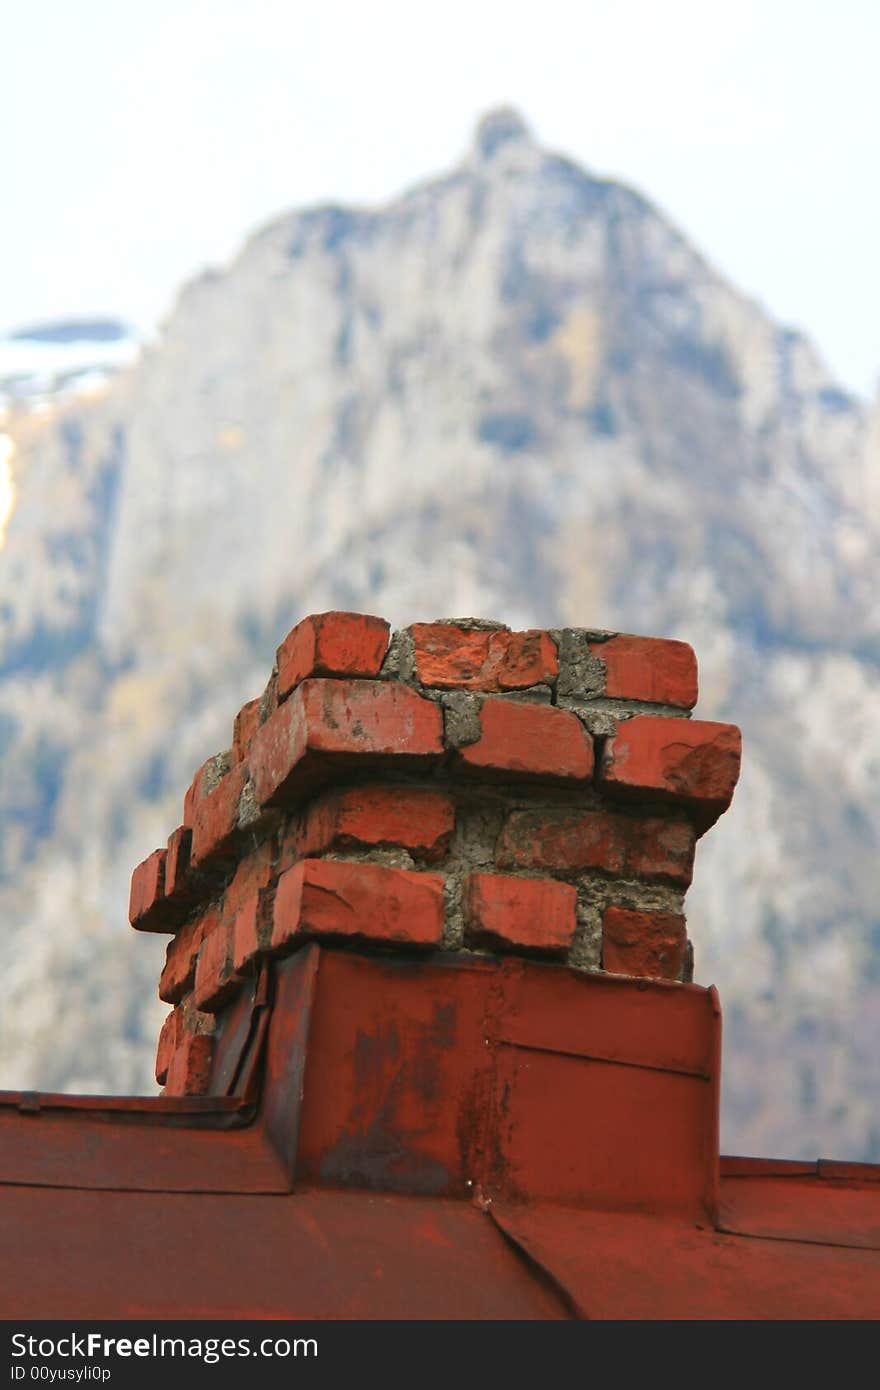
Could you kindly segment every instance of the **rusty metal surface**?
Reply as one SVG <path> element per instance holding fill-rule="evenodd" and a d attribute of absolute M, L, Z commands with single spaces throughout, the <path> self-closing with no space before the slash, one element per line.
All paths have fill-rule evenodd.
<path fill-rule="evenodd" d="M 273 1007 L 266 1055 L 260 1123 L 289 1180 L 293 1184 L 299 1140 L 305 1070 L 313 1051 L 310 1029 L 322 953 L 316 945 L 311 944 L 278 965 L 273 983 Z M 336 1079 L 330 1078 L 329 1085 L 336 1085 Z"/>
<path fill-rule="evenodd" d="M 226 1012 L 216 1039 L 216 1047 L 211 1076 L 211 1092 L 223 1096 L 233 1096 L 239 1093 L 237 1082 L 243 1067 L 244 1061 L 254 1042 L 261 1010 L 257 1002 L 258 987 L 265 978 L 266 972 L 265 966 L 259 975 L 255 974 L 243 982 Z"/>
<path fill-rule="evenodd" d="M 0 1119 L 9 1112 L 40 1114 L 73 1112 L 105 1115 L 121 1123 L 169 1124 L 178 1123 L 212 1123 L 220 1115 L 235 1115 L 243 1108 L 241 1100 L 232 1097 L 218 1096 L 181 1097 L 177 1096 L 116 1096 L 82 1095 L 26 1091 L 1 1091 L 0 1096 Z"/>
<path fill-rule="evenodd" d="M 880 1317 L 880 1168 L 870 1165 L 717 1158 L 720 1014 L 714 990 L 577 974 L 564 967 L 476 956 L 394 957 L 311 944 L 262 974 L 222 1023 L 212 1081 L 227 1094 L 198 1100 L 76 1097 L 5 1093 L 0 1100 L 0 1315 L 41 1317 L 563 1317 Z"/>
<path fill-rule="evenodd" d="M 139 1124 L 127 1123 L 120 1113 L 88 1112 L 21 1114 L 13 1112 L 0 1116 L 0 1184 L 116 1190 L 163 1191 L 285 1191 L 288 1179 L 262 1132 L 257 1126 L 228 1130 L 163 1123 L 169 1118 L 157 1104 L 154 1116 L 141 1112 Z M 228 1109 L 218 1113 L 225 1123 L 230 1118 Z M 203 1110 L 197 1118 L 210 1118 L 210 1112 Z"/>
<path fill-rule="evenodd" d="M 849 1184 L 862 1183 L 880 1183 L 880 1164 L 851 1161 L 820 1159 L 813 1161 L 789 1160 L 733 1156 L 720 1156 L 720 1174 L 722 1178 L 745 1177 L 810 1176 Z"/>
<path fill-rule="evenodd" d="M 278 965 L 258 1109 L 231 1102 L 118 1101 L 99 1111 L 94 1104 L 36 1117 L 0 1109 L 0 1180 L 106 1188 L 271 1191 L 305 1181 L 412 1193 L 470 1196 L 474 1190 L 663 1209 L 700 1210 L 713 1188 L 716 1165 L 713 1138 L 717 1106 L 717 1010 L 710 992 L 577 974 L 567 969 L 517 961 L 383 958 L 311 945 Z M 260 1034 L 254 1027 L 257 990 L 226 1022 L 218 1051 L 215 1084 L 234 1087 L 247 1052 L 250 1077 L 254 1077 Z M 202 1127 L 244 1125 L 239 1134 L 203 1134 Z M 658 1011 L 656 1052 L 650 1052 L 650 1007 Z M 129 1128 L 136 1115 L 144 1131 L 133 1137 Z"/>
<path fill-rule="evenodd" d="M 501 1229 L 566 1290 L 579 1317 L 599 1319 L 871 1319 L 880 1317 L 880 1254 L 869 1250 L 834 1247 L 790 1240 L 765 1240 L 724 1234 L 687 1222 L 629 1212 L 605 1212 L 538 1204 L 515 1207 L 494 1202 L 490 1212 Z"/>
<path fill-rule="evenodd" d="M 514 1252 L 483 1213 L 469 1203 L 362 1193 L 312 1192 L 280 1197 L 136 1194 L 0 1188 L 0 1318 L 377 1318 L 560 1319 L 569 1315 L 563 1302 L 534 1268 Z"/>
<path fill-rule="evenodd" d="M 602 1066 L 590 1060 L 504 1049 L 499 1054 L 496 1084 L 498 1091 L 497 1145 L 501 1158 L 495 1190 L 504 1196 L 528 1199 L 535 1195 L 568 1202 L 653 1210 L 680 1210 L 698 1216 L 705 1210 L 703 1197 L 709 1186 L 711 1118 L 708 1086 L 677 1074 Z"/>
<path fill-rule="evenodd" d="M 722 1179 L 717 1225 L 720 1230 L 769 1238 L 806 1241 L 880 1251 L 880 1184 L 877 1180 L 849 1182 L 810 1175 L 744 1177 Z"/>
<path fill-rule="evenodd" d="M 482 966 L 435 969 L 430 962 L 372 959 L 349 953 L 323 951 L 306 1065 L 297 1174 L 305 1180 L 440 1195 L 467 1195 L 482 1171 L 490 1080 L 490 1058 L 486 1038 L 487 994 L 498 974 Z"/>
<path fill-rule="evenodd" d="M 771 1159 L 721 1155 L 719 1162 L 719 1172 L 721 1181 L 728 1177 L 753 1176 L 782 1176 L 817 1175 L 817 1164 L 811 1161 Z"/>
<path fill-rule="evenodd" d="M 507 1043 L 533 1049 L 563 1053 L 598 1061 L 694 1075 L 709 1079 L 714 1066 L 715 992 L 698 986 L 577 973 L 566 969 L 537 972 L 521 962 L 510 963 L 504 972 L 504 1005 L 499 1017 L 498 1037 Z M 541 980 L 539 995 L 534 981 Z"/>
<path fill-rule="evenodd" d="M 717 1010 L 709 991 L 650 986 L 525 962 L 459 961 L 439 969 L 433 960 L 401 962 L 326 950 L 321 954 L 307 1056 L 297 1172 L 308 1180 L 432 1194 L 466 1195 L 477 1186 L 488 1193 L 702 1212 L 714 1199 L 717 1163 Z M 652 1055 L 646 1001 L 659 1007 L 656 1046 Z"/>

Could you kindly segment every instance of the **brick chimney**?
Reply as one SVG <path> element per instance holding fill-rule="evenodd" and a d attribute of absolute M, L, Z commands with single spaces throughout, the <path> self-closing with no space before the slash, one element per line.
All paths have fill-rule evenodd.
<path fill-rule="evenodd" d="M 590 1183 L 613 1200 L 622 1135 L 635 1153 L 642 1124 L 651 1130 L 686 1198 L 710 1188 L 717 1154 L 717 1001 L 692 983 L 693 957 L 683 910 L 697 840 L 729 805 L 740 768 L 740 734 L 734 726 L 690 718 L 698 694 L 695 655 L 685 643 L 585 629 L 514 632 L 498 623 L 470 619 L 417 624 L 392 636 L 380 618 L 335 612 L 305 618 L 282 643 L 267 688 L 235 718 L 231 748 L 200 767 L 185 798 L 182 825 L 133 874 L 129 920 L 137 930 L 172 933 L 158 993 L 172 1008 L 161 1031 L 155 1075 L 168 1096 L 262 1094 L 256 1105 L 298 1113 L 289 1162 L 307 1178 L 412 1191 L 456 1192 L 507 1180 L 510 1191 Z M 259 1051 L 268 1026 L 294 1072 L 282 1102 L 271 1090 L 275 1064 Z M 514 1138 L 517 1107 L 531 1087 L 532 1138 Z M 642 1179 L 628 1175 L 627 1199 L 648 1201 L 657 1179 L 646 1168 Z M 575 1136 L 571 1115 L 593 1113 L 592 1133 Z M 675 1130 L 678 1113 L 690 1118 L 687 1144 Z M 616 1135 L 605 1156 L 595 1125 Z"/>

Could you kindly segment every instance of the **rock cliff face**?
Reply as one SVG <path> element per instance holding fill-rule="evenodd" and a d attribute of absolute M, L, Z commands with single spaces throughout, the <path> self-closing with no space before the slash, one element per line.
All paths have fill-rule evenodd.
<path fill-rule="evenodd" d="M 735 720 L 744 731 L 743 775 L 734 807 L 702 849 L 688 916 L 700 981 L 718 983 L 726 1013 L 725 1147 L 742 1152 L 880 1158 L 880 1101 L 874 1032 L 880 995 L 877 775 L 880 771 L 879 424 L 829 378 L 809 345 L 730 287 L 643 197 L 540 148 L 510 111 L 487 116 L 461 166 L 377 211 L 324 207 L 281 217 L 252 238 L 232 266 L 187 285 L 156 344 L 99 396 L 10 420 L 16 501 L 0 556 L 2 956 L 2 1085 L 70 1089 L 148 1089 L 159 1008 L 153 998 L 162 944 L 133 940 L 125 922 L 129 870 L 162 838 L 195 766 L 230 741 L 229 714 L 261 687 L 274 646 L 301 614 L 338 606 L 383 613 L 397 623 L 443 615 L 491 614 L 515 627 L 581 625 L 678 637 L 692 642 L 701 660 L 701 718 Z"/>

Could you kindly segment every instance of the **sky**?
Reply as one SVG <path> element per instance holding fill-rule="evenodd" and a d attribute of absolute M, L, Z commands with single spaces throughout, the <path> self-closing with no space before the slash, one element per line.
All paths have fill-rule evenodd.
<path fill-rule="evenodd" d="M 208 265 L 223 265 L 254 229 L 286 209 L 321 201 L 378 203 L 462 157 L 481 113 L 498 104 L 516 105 L 541 143 L 573 157 L 593 172 L 632 183 L 661 207 L 719 269 L 781 321 L 806 331 L 842 385 L 872 396 L 880 383 L 880 120 L 877 101 L 880 7 L 875 0 L 714 0 L 559 0 L 417 4 L 383 0 L 137 0 L 27 0 L 4 10 L 0 119 L 4 177 L 0 186 L 0 333 L 32 321 L 84 314 L 120 315 L 148 331 L 170 311 L 179 285 Z"/>

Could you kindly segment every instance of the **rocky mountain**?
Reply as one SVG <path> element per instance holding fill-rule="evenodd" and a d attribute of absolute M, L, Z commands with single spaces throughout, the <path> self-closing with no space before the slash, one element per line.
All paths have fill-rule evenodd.
<path fill-rule="evenodd" d="M 150 1089 L 161 942 L 134 936 L 125 924 L 129 869 L 165 837 L 195 765 L 230 741 L 230 715 L 260 689 L 276 643 L 302 613 L 340 606 L 378 612 L 396 621 L 474 613 L 521 626 L 597 626 L 691 640 L 701 660 L 701 717 L 734 719 L 744 730 L 744 774 L 732 809 L 701 847 L 688 911 L 698 980 L 719 984 L 726 1021 L 724 1145 L 735 1152 L 880 1158 L 878 833 L 880 756 L 880 420 L 834 383 L 808 343 L 734 289 L 643 196 L 539 147 L 513 112 L 490 113 L 458 168 L 377 210 L 325 206 L 281 216 L 251 238 L 232 265 L 188 284 L 157 340 L 98 394 L 8 416 L 15 498 L 0 559 L 0 865 L 3 906 L 0 1079 L 6 1087 Z"/>

